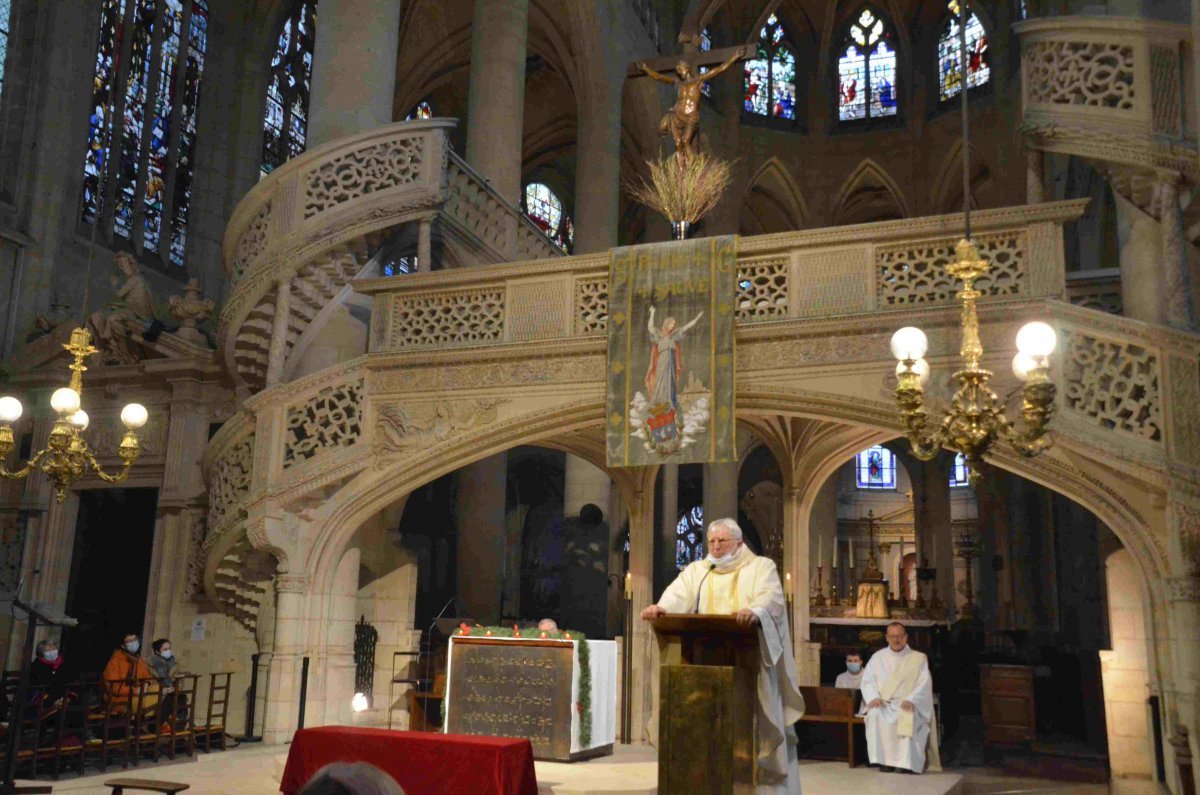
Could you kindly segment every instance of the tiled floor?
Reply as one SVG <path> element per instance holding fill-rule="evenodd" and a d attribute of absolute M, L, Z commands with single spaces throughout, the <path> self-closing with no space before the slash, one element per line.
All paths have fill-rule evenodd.
<path fill-rule="evenodd" d="M 962 768 L 935 775 L 911 776 L 883 773 L 864 767 L 851 769 L 841 762 L 802 763 L 801 772 L 804 795 L 832 795 L 836 793 L 895 793 L 899 795 L 1160 795 L 1167 790 L 1149 782 L 1114 782 L 1110 784 L 1077 784 L 1007 776 L 981 768 Z M 103 781 L 125 775 L 190 783 L 189 795 L 276 795 L 286 756 L 286 747 L 248 745 L 221 753 L 200 754 L 193 760 L 160 763 L 123 771 L 118 768 L 80 778 L 68 778 L 54 784 L 54 792 L 76 795 L 108 795 Z M 618 746 L 614 756 L 571 765 L 537 762 L 538 792 L 548 795 L 650 795 L 656 791 L 656 753 L 647 746 Z"/>

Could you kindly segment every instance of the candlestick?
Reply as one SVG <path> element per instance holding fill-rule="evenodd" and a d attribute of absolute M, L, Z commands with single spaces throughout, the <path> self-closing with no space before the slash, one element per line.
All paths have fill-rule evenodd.
<path fill-rule="evenodd" d="M 785 579 L 784 586 L 785 596 L 790 599 L 792 595 L 792 588 L 791 575 L 788 571 L 785 575 Z"/>
<path fill-rule="evenodd" d="M 823 582 L 822 584 L 823 567 L 818 563 L 817 570 L 818 574 L 817 581 L 817 593 L 815 598 L 812 602 L 814 606 L 824 606 L 826 602 L 823 593 Z"/>
<path fill-rule="evenodd" d="M 624 595 L 626 599 L 632 598 L 632 585 L 631 572 L 627 572 L 624 581 Z"/>

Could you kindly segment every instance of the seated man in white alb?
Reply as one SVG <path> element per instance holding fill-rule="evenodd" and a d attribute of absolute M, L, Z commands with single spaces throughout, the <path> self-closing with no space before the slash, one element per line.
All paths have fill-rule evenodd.
<path fill-rule="evenodd" d="M 744 545 L 740 528 L 734 520 L 725 518 L 710 523 L 707 534 L 708 557 L 687 566 L 664 592 L 657 604 L 646 607 L 641 614 L 642 620 L 649 620 L 667 613 L 733 614 L 741 625 L 758 625 L 762 655 L 757 687 L 758 746 L 757 750 L 758 780 L 756 795 L 801 793 L 794 723 L 804 715 L 804 703 L 798 689 L 787 618 L 786 601 L 776 566 L 770 558 L 757 556 Z"/>
<path fill-rule="evenodd" d="M 887 627 L 886 636 L 888 647 L 873 653 L 865 669 L 861 681 L 869 762 L 886 772 L 923 773 L 926 767 L 927 751 L 930 770 L 941 770 L 935 733 L 931 731 L 934 716 L 932 683 L 926 655 L 908 647 L 906 628 L 899 622 L 893 622 Z"/>
<path fill-rule="evenodd" d="M 835 687 L 843 689 L 860 689 L 861 685 L 863 664 L 862 663 L 862 654 L 855 652 L 851 652 L 846 655 L 846 671 L 838 675 L 835 682 Z"/>

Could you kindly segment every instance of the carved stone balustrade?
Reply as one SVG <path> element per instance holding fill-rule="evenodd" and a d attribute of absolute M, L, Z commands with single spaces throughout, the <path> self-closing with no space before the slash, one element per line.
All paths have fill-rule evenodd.
<path fill-rule="evenodd" d="M 219 335 L 228 368 L 241 383 L 256 391 L 267 384 L 269 372 L 280 381 L 288 358 L 307 331 L 346 296 L 348 283 L 362 272 L 385 238 L 401 225 L 422 222 L 435 225 L 448 258 L 474 263 L 511 261 L 527 257 L 559 257 L 563 252 L 514 207 L 504 201 L 449 149 L 448 131 L 456 124 L 451 118 L 396 123 L 318 146 L 271 172 L 241 200 L 228 226 L 223 243 L 224 266 L 233 288 L 221 314 Z M 494 233 L 502 218 L 518 216 L 516 239 L 502 239 Z"/>
<path fill-rule="evenodd" d="M 1028 142 L 1034 148 L 1147 169 L 1169 169 L 1195 179 L 1200 176 L 1195 140 L 1196 111 L 1191 48 L 1191 29 L 1187 26 L 1138 19 L 1065 16 L 1025 21 L 1014 26 L 1021 36 L 1023 127 Z"/>

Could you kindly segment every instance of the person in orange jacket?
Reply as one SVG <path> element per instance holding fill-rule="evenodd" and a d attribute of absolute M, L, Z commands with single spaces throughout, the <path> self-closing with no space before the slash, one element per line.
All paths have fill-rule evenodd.
<path fill-rule="evenodd" d="M 106 699 L 111 707 L 122 709 L 126 708 L 139 691 L 139 680 L 154 678 L 144 660 L 139 656 L 140 646 L 139 636 L 135 633 L 128 633 L 123 636 L 120 646 L 114 650 L 103 671 L 102 677 L 106 685 L 105 689 Z M 152 697 L 148 696 L 140 706 L 144 710 L 157 702 L 157 693 Z"/>

